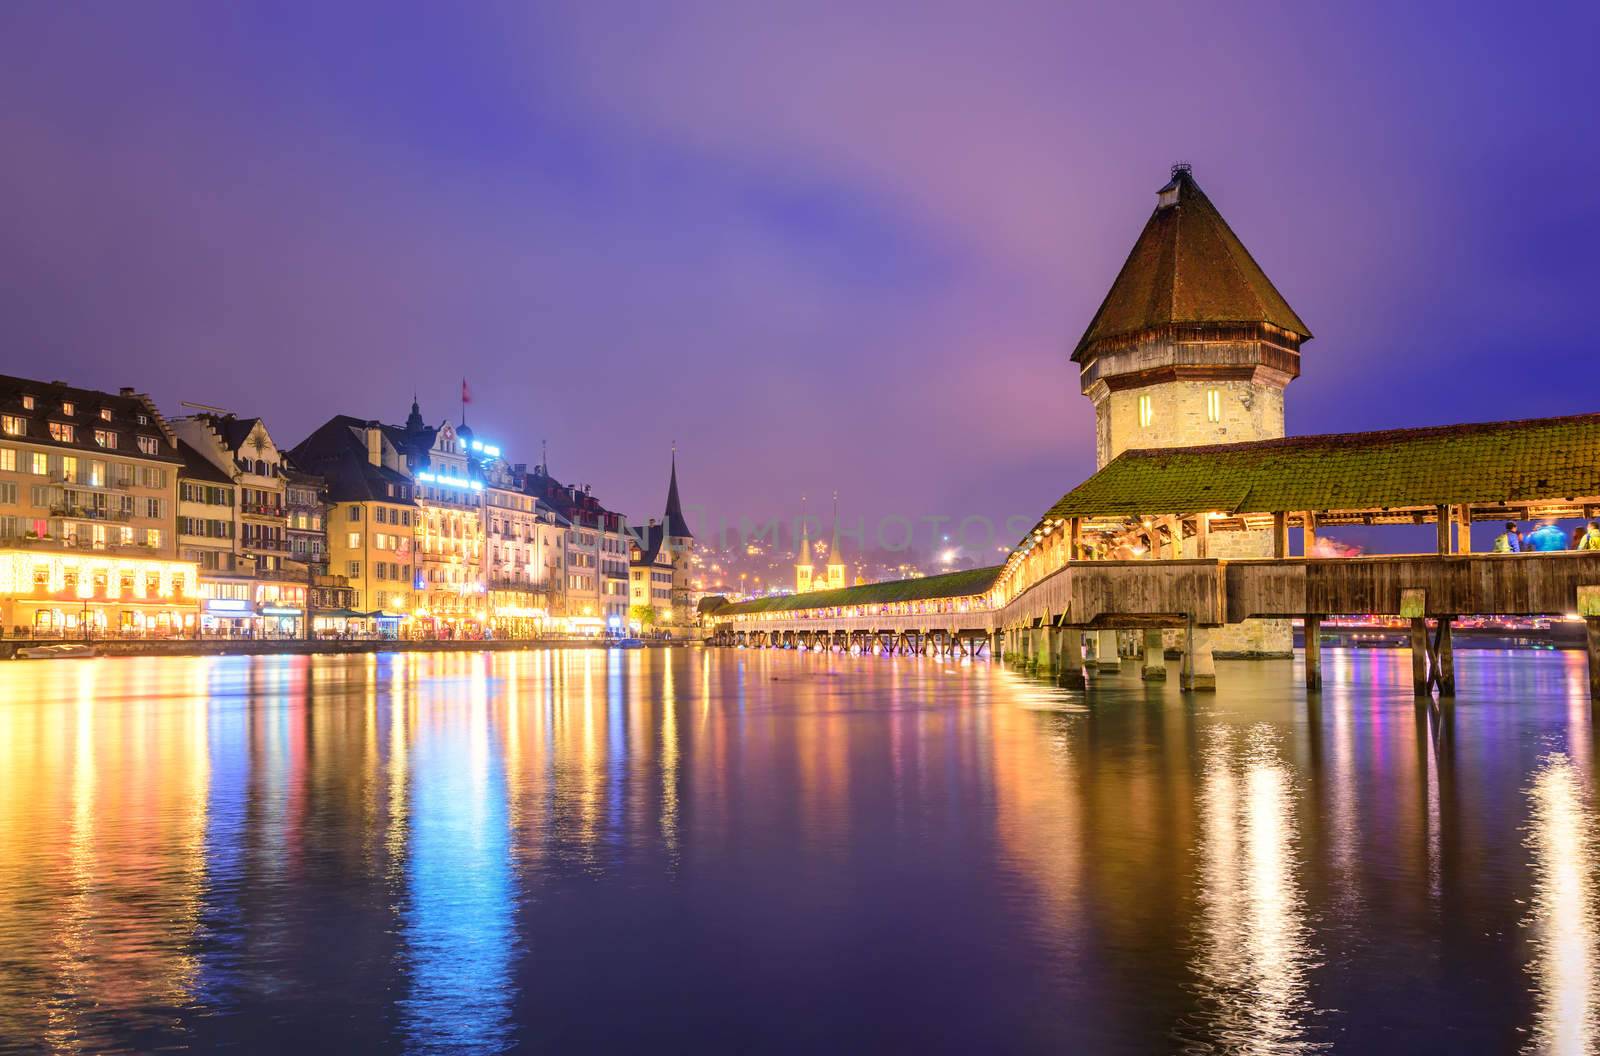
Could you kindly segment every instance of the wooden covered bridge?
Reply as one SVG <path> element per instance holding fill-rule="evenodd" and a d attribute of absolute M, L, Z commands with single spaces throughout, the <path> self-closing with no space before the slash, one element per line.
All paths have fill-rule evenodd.
<path fill-rule="evenodd" d="M 1547 553 L 1475 553 L 1470 526 L 1477 522 L 1549 521 L 1600 516 L 1600 414 L 1559 418 L 1291 438 L 1202 447 L 1126 451 L 1054 505 L 1000 567 L 727 605 L 705 613 L 713 641 L 729 644 L 1001 653 L 1066 677 L 1118 666 L 1117 633 L 1143 632 L 1145 677 L 1165 678 L 1164 644 L 1180 645 L 1185 689 L 1215 688 L 1215 636 L 1253 619 L 1305 620 L 1307 688 L 1320 687 L 1320 623 L 1327 616 L 1367 614 L 1410 618 L 1417 691 L 1455 692 L 1451 621 L 1462 615 L 1580 616 L 1587 621 L 1591 692 L 1600 700 L 1600 550 Z M 1431 525 L 1433 545 L 1426 554 L 1318 557 L 1317 531 L 1331 526 L 1354 525 Z"/>

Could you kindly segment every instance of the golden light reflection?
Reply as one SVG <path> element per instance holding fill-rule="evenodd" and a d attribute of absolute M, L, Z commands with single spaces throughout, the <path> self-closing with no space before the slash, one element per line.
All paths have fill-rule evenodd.
<path fill-rule="evenodd" d="M 1528 920 L 1533 936 L 1534 959 L 1528 968 L 1534 980 L 1536 1009 L 1529 1051 L 1560 1053 L 1592 1053 L 1600 1043 L 1600 1010 L 1597 1006 L 1597 922 L 1595 908 L 1595 824 L 1581 775 L 1565 753 L 1550 754 L 1536 773 L 1529 793 L 1531 820 L 1527 843 L 1533 857 L 1534 887 Z"/>
<path fill-rule="evenodd" d="M 1262 725 L 1241 733 L 1225 726 L 1210 730 L 1204 747 L 1200 796 L 1199 915 L 1195 964 L 1203 1019 L 1188 1026 L 1211 1039 L 1220 1039 L 1223 1050 L 1250 1053 L 1305 1052 L 1314 1046 L 1304 1035 L 1311 1007 L 1307 998 L 1307 974 L 1314 961 L 1298 874 L 1296 825 L 1290 772 L 1280 759 L 1272 728 Z"/>
<path fill-rule="evenodd" d="M 89 663 L 0 672 L 0 934 L 5 944 L 0 961 L 0 1039 L 37 1038 L 41 1049 L 85 1051 L 103 1043 L 106 1024 L 149 1028 L 193 998 L 199 964 L 194 953 L 206 876 L 204 847 L 210 782 L 205 702 L 188 697 L 193 662 L 162 667 Z"/>

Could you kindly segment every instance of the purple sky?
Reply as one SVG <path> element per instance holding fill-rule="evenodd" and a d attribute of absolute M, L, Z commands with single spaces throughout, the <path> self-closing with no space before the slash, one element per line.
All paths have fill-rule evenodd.
<path fill-rule="evenodd" d="M 1035 515 L 1093 468 L 1091 412 L 1066 358 L 1146 219 L 1171 162 L 1182 158 L 1315 334 L 1288 402 L 1293 433 L 1600 410 L 1600 360 L 1591 331 L 1600 276 L 1600 155 L 1590 70 L 1596 6 L 1332 5 L 1110 5 L 1100 14 L 1061 3 L 611 3 L 454 5 L 138 3 L 85 6 L 12 1 L 0 10 L 0 371 L 149 390 L 169 410 L 188 399 L 262 415 L 287 444 L 336 412 L 401 420 L 415 386 L 430 420 L 455 416 L 459 378 L 472 380 L 474 427 L 529 463 L 548 437 L 553 469 L 636 517 L 660 510 L 669 442 L 678 440 L 685 500 L 731 517 L 791 513 L 801 492 L 860 515 Z"/>

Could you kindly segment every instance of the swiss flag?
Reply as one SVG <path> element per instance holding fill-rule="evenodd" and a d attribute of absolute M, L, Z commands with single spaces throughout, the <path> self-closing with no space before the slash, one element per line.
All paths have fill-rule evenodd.
<path fill-rule="evenodd" d="M 461 402 L 464 404 L 471 402 L 471 396 L 467 380 L 463 377 L 461 385 Z"/>

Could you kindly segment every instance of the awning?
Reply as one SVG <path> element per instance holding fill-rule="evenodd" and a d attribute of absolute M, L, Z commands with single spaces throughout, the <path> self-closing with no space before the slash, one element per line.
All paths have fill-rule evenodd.
<path fill-rule="evenodd" d="M 341 619 L 366 618 L 368 614 L 345 608 L 333 610 L 319 610 L 313 613 L 315 618 L 332 618 Z"/>

